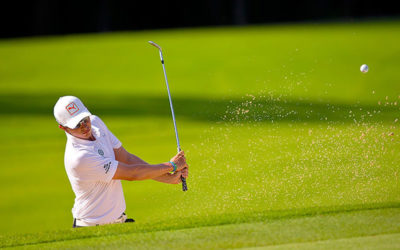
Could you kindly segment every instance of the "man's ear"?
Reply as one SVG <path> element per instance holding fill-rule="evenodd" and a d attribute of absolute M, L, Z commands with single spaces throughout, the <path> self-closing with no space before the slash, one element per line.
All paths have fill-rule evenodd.
<path fill-rule="evenodd" d="M 59 124 L 59 128 L 65 131 L 66 131 L 65 127 L 63 127 L 63 126 Z"/>

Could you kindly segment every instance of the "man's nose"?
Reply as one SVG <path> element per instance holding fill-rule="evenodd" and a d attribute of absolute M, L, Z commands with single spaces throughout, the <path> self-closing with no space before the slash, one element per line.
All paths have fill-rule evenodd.
<path fill-rule="evenodd" d="M 81 127 L 85 128 L 85 129 L 89 127 L 89 124 L 87 122 L 83 122 Z"/>

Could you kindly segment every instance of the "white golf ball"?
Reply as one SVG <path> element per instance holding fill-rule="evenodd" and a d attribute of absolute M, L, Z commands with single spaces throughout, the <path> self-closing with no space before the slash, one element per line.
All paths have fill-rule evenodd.
<path fill-rule="evenodd" d="M 368 65 L 364 64 L 362 66 L 361 64 L 360 71 L 363 73 L 367 73 L 369 69 Z"/>

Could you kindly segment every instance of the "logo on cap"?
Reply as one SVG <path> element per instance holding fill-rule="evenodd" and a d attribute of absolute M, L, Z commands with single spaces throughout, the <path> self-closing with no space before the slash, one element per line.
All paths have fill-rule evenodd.
<path fill-rule="evenodd" d="M 74 114 L 78 111 L 79 111 L 79 109 L 77 105 L 73 102 L 72 102 L 66 106 L 67 111 L 68 111 L 71 116 Z"/>

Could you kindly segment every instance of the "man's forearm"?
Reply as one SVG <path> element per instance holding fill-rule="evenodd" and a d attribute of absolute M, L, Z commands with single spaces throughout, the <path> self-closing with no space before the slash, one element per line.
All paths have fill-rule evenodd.
<path fill-rule="evenodd" d="M 173 167 L 170 165 L 165 163 L 154 165 L 150 165 L 146 163 L 147 164 L 142 164 L 130 165 L 130 175 L 132 180 L 139 180 L 154 179 L 158 177 L 162 176 L 173 170 Z"/>
<path fill-rule="evenodd" d="M 114 149 L 115 159 L 120 162 L 131 165 L 136 164 L 148 164 L 148 163 L 136 156 L 128 152 L 125 148 L 121 146 L 120 148 L 116 149 Z"/>
<path fill-rule="evenodd" d="M 180 178 L 177 178 L 176 174 L 166 173 L 166 174 L 159 176 L 155 178 L 153 178 L 153 180 L 164 183 L 171 184 L 175 184 L 179 183 Z"/>
<path fill-rule="evenodd" d="M 132 154 L 129 154 L 128 159 L 126 163 L 129 164 L 148 164 L 148 163 L 136 156 Z"/>

